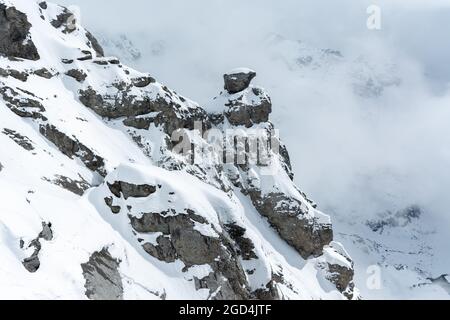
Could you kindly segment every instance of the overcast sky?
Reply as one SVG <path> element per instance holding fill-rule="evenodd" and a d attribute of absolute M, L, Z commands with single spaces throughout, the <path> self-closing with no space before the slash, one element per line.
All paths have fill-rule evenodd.
<path fill-rule="evenodd" d="M 199 51 L 208 51 L 207 46 L 213 43 L 224 49 L 223 56 L 215 56 L 225 61 L 231 50 L 240 51 L 234 45 L 244 42 L 255 37 L 261 37 L 270 32 L 278 33 L 288 38 L 309 41 L 323 47 L 331 47 L 346 51 L 350 51 L 373 38 L 381 38 L 384 42 L 398 50 L 406 52 L 425 65 L 427 74 L 434 79 L 448 82 L 450 78 L 450 47 L 448 39 L 448 30 L 450 30 L 450 0 L 339 0 L 285 0 L 281 1 L 265 0 L 217 0 L 213 1 L 197 0 L 190 1 L 176 0 L 159 1 L 149 0 L 95 0 L 59 0 L 62 5 L 76 5 L 81 8 L 83 23 L 95 31 L 100 30 L 113 33 L 146 32 L 142 35 L 151 40 L 159 38 L 176 41 L 185 46 L 184 54 L 195 54 Z M 381 9 L 382 18 L 380 31 L 369 31 L 366 27 L 367 14 L 366 9 L 373 4 L 378 5 Z M 235 60 L 236 52 L 230 56 Z"/>

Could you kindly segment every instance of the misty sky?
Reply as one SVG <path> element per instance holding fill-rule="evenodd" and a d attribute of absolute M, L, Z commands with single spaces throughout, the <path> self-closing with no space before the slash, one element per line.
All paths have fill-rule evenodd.
<path fill-rule="evenodd" d="M 113 33 L 130 33 L 142 32 L 142 37 L 151 40 L 159 38 L 175 39 L 188 48 L 184 52 L 186 61 L 213 42 L 225 51 L 222 56 L 217 55 L 210 59 L 226 61 L 230 50 L 240 51 L 234 45 L 244 43 L 250 38 L 261 37 L 270 32 L 278 33 L 291 39 L 299 39 L 311 42 L 319 46 L 351 51 L 363 46 L 375 39 L 380 39 L 388 45 L 418 60 L 423 66 L 427 75 L 434 80 L 447 83 L 450 79 L 450 46 L 447 39 L 450 26 L 450 0 L 430 0 L 426 1 L 410 0 L 344 0 L 340 1 L 328 0 L 311 1 L 299 0 L 274 1 L 270 0 L 242 0 L 191 1 L 171 0 L 165 1 L 131 0 L 127 2 L 120 0 L 59 0 L 60 4 L 80 6 L 82 14 L 82 23 L 94 30 Z M 382 16 L 382 30 L 374 32 L 366 28 L 367 15 L 366 10 L 372 4 L 380 5 Z M 229 61 L 230 66 L 240 61 Z M 235 60 L 236 52 L 230 55 Z"/>

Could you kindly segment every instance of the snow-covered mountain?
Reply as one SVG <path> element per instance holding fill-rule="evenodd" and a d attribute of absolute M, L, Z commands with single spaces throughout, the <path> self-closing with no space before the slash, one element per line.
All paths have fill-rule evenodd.
<path fill-rule="evenodd" d="M 209 100 L 219 86 L 220 72 L 238 61 L 259 71 L 257 80 L 269 90 L 274 105 L 271 120 L 280 132 L 290 152 L 296 182 L 316 200 L 320 209 L 331 215 L 335 228 L 335 238 L 342 243 L 355 261 L 355 283 L 364 298 L 390 299 L 401 298 L 433 298 L 448 299 L 448 275 L 450 271 L 448 201 L 446 191 L 450 183 L 450 144 L 448 126 L 450 97 L 448 90 L 436 89 L 431 78 L 446 71 L 444 59 L 437 59 L 446 52 L 445 40 L 440 42 L 441 18 L 448 20 L 449 11 L 442 7 L 438 15 L 430 3 L 420 5 L 426 10 L 414 10 L 408 5 L 383 3 L 383 29 L 379 31 L 365 31 L 365 5 L 365 1 L 333 6 L 330 0 L 317 5 L 307 1 L 282 2 L 288 10 L 280 11 L 275 1 L 265 1 L 254 7 L 250 18 L 244 17 L 250 4 L 232 0 L 236 25 L 220 4 L 211 4 L 205 14 L 198 13 L 198 7 L 187 8 L 180 0 L 175 7 L 162 4 L 154 8 L 153 14 L 174 12 L 163 19 L 146 23 L 140 14 L 135 15 L 141 24 L 125 23 L 122 27 L 128 31 L 126 39 L 110 30 L 110 23 L 124 12 L 114 14 L 120 5 L 111 5 L 110 18 L 99 21 L 90 17 L 89 10 L 97 6 L 78 0 L 85 22 L 97 28 L 105 40 L 105 50 L 112 52 L 138 69 L 147 69 L 180 91 L 202 102 L 207 110 L 215 110 L 216 105 Z M 405 14 L 419 31 L 421 23 L 440 27 L 432 32 L 418 32 L 396 40 L 405 24 Z M 430 51 L 435 68 L 425 69 L 431 61 L 415 61 L 421 50 Z M 128 9 L 128 16 L 134 16 L 133 10 L 144 11 L 144 3 Z M 322 19 L 323 7 L 334 14 L 334 18 Z M 140 59 L 130 59 L 130 49 L 141 53 Z M 422 43 L 429 42 L 429 46 L 411 47 L 408 42 Z M 347 26 L 356 27 L 355 33 L 344 33 Z M 353 22 L 345 22 L 344 7 Z M 444 79 L 437 87 L 449 88 Z M 299 12 L 309 12 L 312 17 L 299 16 Z M 323 27 L 328 32 L 316 33 Z M 426 35 L 427 41 L 418 41 Z"/>
<path fill-rule="evenodd" d="M 294 183 L 289 154 L 269 119 L 272 108 L 271 98 L 265 90 L 250 84 L 256 73 L 246 68 L 235 69 L 224 76 L 225 89 L 211 100 L 207 109 L 158 82 L 151 76 L 128 67 L 115 57 L 106 56 L 97 39 L 79 24 L 76 16 L 64 7 L 45 2 L 26 0 L 0 0 L 0 147 L 0 257 L 0 298 L 9 299 L 278 299 L 356 299 L 360 297 L 353 281 L 353 262 L 342 245 L 334 240 L 330 218 L 319 210 Z"/>

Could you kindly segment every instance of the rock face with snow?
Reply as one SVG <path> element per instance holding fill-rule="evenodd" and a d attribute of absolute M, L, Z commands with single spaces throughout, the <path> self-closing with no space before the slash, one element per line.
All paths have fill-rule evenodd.
<path fill-rule="evenodd" d="M 252 79 L 256 77 L 256 73 L 252 70 L 245 68 L 236 69 L 224 75 L 225 85 L 225 89 L 228 93 L 232 94 L 240 92 L 248 88 L 250 84 Z"/>
<path fill-rule="evenodd" d="M 91 256 L 88 262 L 81 265 L 83 271 L 83 275 L 86 280 L 86 295 L 89 299 L 98 300 L 123 300 L 123 288 L 121 275 L 118 270 L 120 262 L 113 258 L 107 249 L 103 249 L 99 252 L 94 252 Z"/>
<path fill-rule="evenodd" d="M 15 7 L 8 7 L 4 4 L 0 4 L 0 31 L 1 35 L 0 44 L 0 54 L 8 57 L 17 58 L 21 58 L 33 60 L 37 60 L 40 58 L 36 48 L 30 37 L 29 31 L 31 27 L 26 15 L 22 12 L 18 11 Z"/>
<path fill-rule="evenodd" d="M 269 119 L 273 103 L 265 89 L 250 85 L 256 73 L 245 68 L 225 75 L 225 91 L 211 101 L 211 113 L 145 74 L 129 68 L 113 57 L 107 57 L 92 34 L 79 25 L 70 11 L 54 4 L 25 0 L 1 1 L 0 27 L 11 32 L 2 40 L 5 44 L 19 41 L 21 46 L 9 51 L 1 46 L 0 71 L 0 142 L 3 148 L 0 154 L 0 191 L 7 201 L 0 203 L 0 255 L 5 258 L 5 268 L 14 279 L 0 275 L 0 296 L 61 298 L 118 299 L 140 298 L 145 299 L 330 299 L 359 298 L 353 283 L 353 262 L 340 244 L 334 242 L 330 218 L 316 209 L 315 205 L 294 183 L 289 154 Z M 51 51 L 59 55 L 46 56 L 42 53 Z"/>

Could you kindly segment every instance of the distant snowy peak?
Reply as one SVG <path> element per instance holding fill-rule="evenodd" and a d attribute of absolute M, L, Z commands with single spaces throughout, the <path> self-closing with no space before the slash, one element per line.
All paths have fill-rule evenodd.
<path fill-rule="evenodd" d="M 112 36 L 109 37 L 105 35 L 98 37 L 99 41 L 101 45 L 105 50 L 108 54 L 113 55 L 119 57 L 125 61 L 130 62 L 136 61 L 136 60 L 140 59 L 142 55 L 141 52 L 127 36 L 123 34 L 116 37 Z"/>
<path fill-rule="evenodd" d="M 382 61 L 366 56 L 360 56 L 352 59 L 345 56 L 338 50 L 328 49 L 320 49 L 306 42 L 290 40 L 278 35 L 270 35 L 266 41 L 266 44 L 273 59 L 283 61 L 292 72 L 298 73 L 299 77 L 319 77 L 343 80 L 347 81 L 349 85 L 353 87 L 354 93 L 359 96 L 365 98 L 373 98 L 380 97 L 387 88 L 401 85 L 402 81 L 399 77 L 396 65 L 388 61 Z"/>
<path fill-rule="evenodd" d="M 152 76 L 127 67 L 117 58 L 108 56 L 94 36 L 82 27 L 73 13 L 66 8 L 45 2 L 25 0 L 0 1 L 0 28 L 7 35 L 0 39 L 0 144 L 0 193 L 8 200 L 0 202 L 0 254 L 5 272 L 0 273 L 0 297 L 18 298 L 135 299 L 359 299 L 359 292 L 353 281 L 353 262 L 343 247 L 334 241 L 330 217 L 321 212 L 294 183 L 289 154 L 269 119 L 273 102 L 265 90 L 250 84 L 256 73 L 245 68 L 224 75 L 226 91 L 214 100 L 215 113 L 209 113 L 196 103 L 155 80 Z"/>

